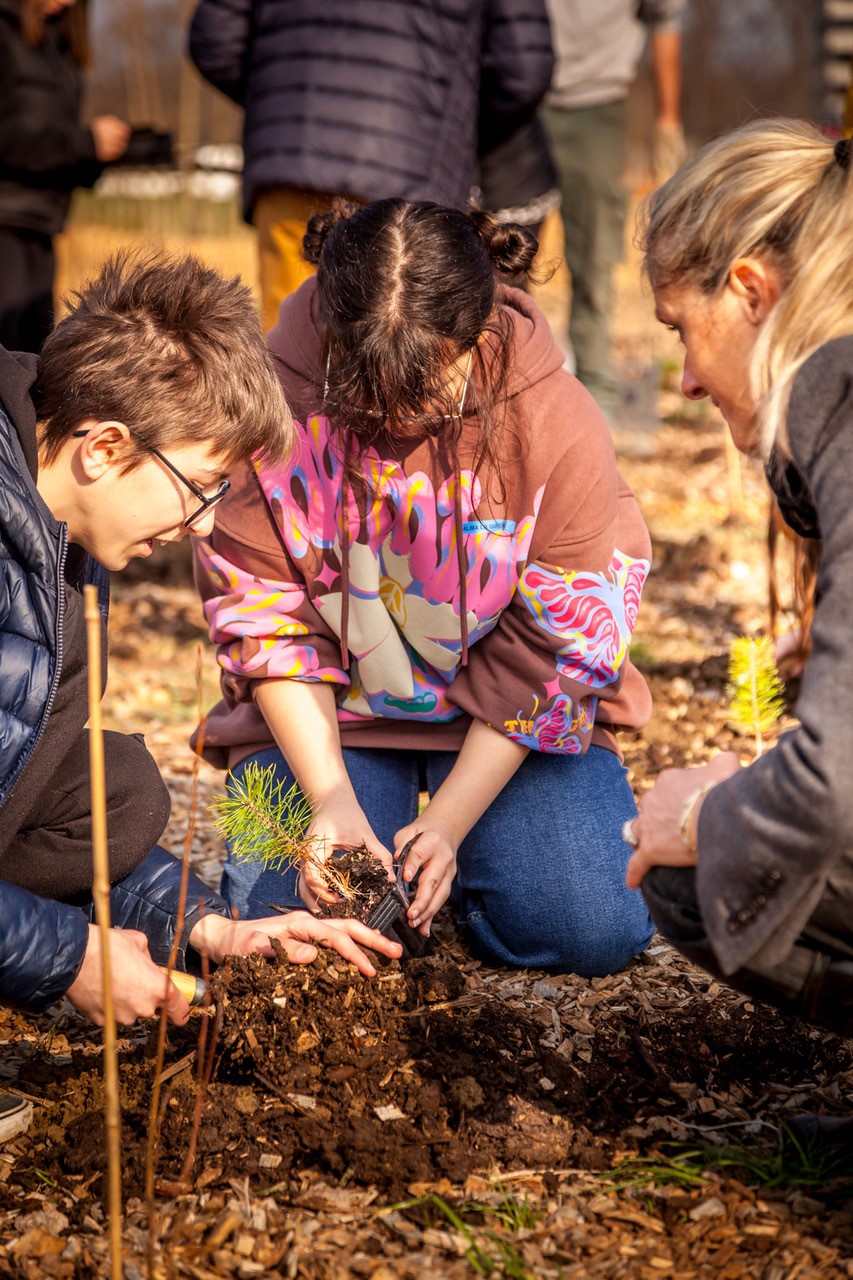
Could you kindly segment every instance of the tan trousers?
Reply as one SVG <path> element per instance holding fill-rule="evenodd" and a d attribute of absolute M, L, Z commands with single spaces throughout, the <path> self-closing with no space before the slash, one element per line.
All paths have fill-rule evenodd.
<path fill-rule="evenodd" d="M 255 202 L 253 220 L 258 232 L 262 317 L 265 333 L 276 324 L 281 302 L 313 274 L 314 268 L 302 258 L 302 242 L 308 220 L 314 212 L 326 212 L 330 207 L 335 195 L 293 187 L 282 187 L 261 194 Z"/>

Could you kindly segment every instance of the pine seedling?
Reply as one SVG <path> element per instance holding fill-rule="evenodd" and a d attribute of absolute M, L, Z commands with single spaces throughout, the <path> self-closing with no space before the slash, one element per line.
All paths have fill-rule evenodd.
<path fill-rule="evenodd" d="M 773 640 L 769 637 L 739 637 L 732 642 L 729 658 L 729 719 L 740 732 L 754 735 L 756 756 L 761 756 L 763 749 L 763 735 L 777 722 L 784 708 L 784 688 L 776 665 Z"/>
<path fill-rule="evenodd" d="M 274 766 L 263 769 L 254 762 L 247 765 L 241 779 L 232 781 L 230 791 L 213 802 L 216 826 L 239 861 L 261 862 L 268 871 L 293 866 L 302 869 L 308 868 L 333 891 L 348 899 L 355 895 L 344 877 L 336 875 L 333 864 L 321 857 L 320 838 L 305 835 L 314 815 L 312 802 L 295 783 L 286 789 L 284 782 L 276 779 Z"/>

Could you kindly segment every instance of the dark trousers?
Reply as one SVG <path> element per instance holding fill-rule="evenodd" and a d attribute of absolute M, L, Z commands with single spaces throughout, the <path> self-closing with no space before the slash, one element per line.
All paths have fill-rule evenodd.
<path fill-rule="evenodd" d="M 0 877 L 42 896 L 62 900 L 74 900 L 76 895 L 89 893 L 92 882 L 92 829 L 88 731 L 83 731 L 58 760 L 53 758 L 54 734 L 47 741 L 44 756 L 39 753 L 27 769 L 0 814 Z M 169 819 L 170 797 L 154 762 L 140 736 L 109 731 L 104 734 L 105 776 L 110 879 L 114 885 L 136 869 L 157 843 Z"/>
<path fill-rule="evenodd" d="M 577 375 L 609 417 L 618 407 L 619 391 L 613 372 L 611 358 L 611 330 L 614 301 L 614 268 L 624 255 L 624 234 L 627 200 L 622 178 L 625 161 L 627 126 L 627 105 L 624 100 L 595 106 L 570 109 L 548 108 L 543 115 L 560 176 L 566 260 L 571 276 L 572 293 L 569 335 L 575 352 Z"/>
<path fill-rule="evenodd" d="M 853 903 L 853 861 L 847 859 L 830 879 L 822 899 L 785 961 L 771 968 L 757 965 L 723 976 L 705 931 L 696 894 L 696 879 L 694 869 L 655 867 L 644 877 L 643 892 L 651 915 L 662 936 L 697 966 L 744 993 L 771 1004 L 786 1012 L 846 1036 L 853 1035 L 853 929 L 850 922 Z"/>
<path fill-rule="evenodd" d="M 0 344 L 9 350 L 37 353 L 53 326 L 54 300 L 55 255 L 51 236 L 0 226 Z"/>

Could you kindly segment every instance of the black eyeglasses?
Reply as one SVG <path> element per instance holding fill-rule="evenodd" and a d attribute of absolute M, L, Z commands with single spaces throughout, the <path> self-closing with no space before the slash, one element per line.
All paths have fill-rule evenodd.
<path fill-rule="evenodd" d="M 211 494 L 205 494 L 203 490 L 187 478 L 160 450 L 153 446 L 149 446 L 146 451 L 159 459 L 190 491 L 200 502 L 199 507 L 190 514 L 182 523 L 182 527 L 189 529 L 204 517 L 206 513 L 220 501 L 230 489 L 230 482 L 226 477 L 220 481 L 215 492 Z M 85 437 L 89 430 L 79 430 L 72 433 L 75 438 Z"/>

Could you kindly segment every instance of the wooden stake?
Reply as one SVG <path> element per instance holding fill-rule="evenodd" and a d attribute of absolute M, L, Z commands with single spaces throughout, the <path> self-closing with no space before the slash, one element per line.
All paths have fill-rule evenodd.
<path fill-rule="evenodd" d="M 103 734 L 101 714 L 101 642 L 102 622 L 98 606 L 98 592 L 94 585 L 85 585 L 84 591 L 88 660 L 89 737 L 91 793 L 93 865 L 93 896 L 96 920 L 100 930 L 104 1003 L 103 1052 L 108 1174 L 108 1207 L 111 1275 L 114 1280 L 122 1280 L 122 1205 L 119 1090 L 116 1028 L 110 964 L 110 887 L 107 836 Z"/>
<path fill-rule="evenodd" d="M 165 1010 L 161 1008 L 150 1106 L 145 1171 L 145 1196 L 148 1215 L 148 1228 L 146 1254 L 149 1280 L 154 1280 L 156 1268 L 156 1249 L 158 1230 L 155 1177 L 156 1163 L 159 1145 L 161 1109 L 160 1098 L 166 1042 L 167 1022 Z M 189 869 L 189 858 L 196 826 L 199 794 L 199 778 L 201 754 L 203 750 L 205 726 L 203 687 L 203 645 L 199 642 L 196 648 L 196 666 L 195 673 L 197 704 L 200 721 L 200 729 L 193 765 L 191 794 L 187 829 L 182 852 L 182 871 L 174 939 L 166 968 L 167 974 L 172 981 L 179 940 L 184 926 Z M 206 1017 L 200 1026 L 198 1059 L 203 1060 L 207 1034 Z"/>

